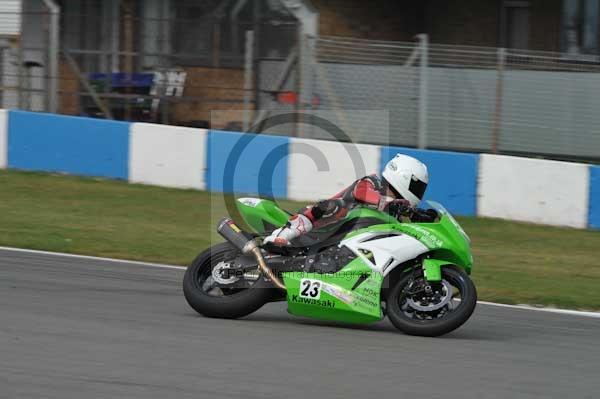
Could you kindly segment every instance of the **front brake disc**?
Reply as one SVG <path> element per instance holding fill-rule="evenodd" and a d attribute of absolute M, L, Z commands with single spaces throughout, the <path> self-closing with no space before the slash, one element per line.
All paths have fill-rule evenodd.
<path fill-rule="evenodd" d="M 423 312 L 430 312 L 438 310 L 442 308 L 448 304 L 452 299 L 453 292 L 451 284 L 445 280 L 441 280 L 444 295 L 438 303 L 433 304 L 429 301 L 418 300 L 414 300 L 412 296 L 407 297 L 407 302 L 408 306 L 415 310 Z"/>

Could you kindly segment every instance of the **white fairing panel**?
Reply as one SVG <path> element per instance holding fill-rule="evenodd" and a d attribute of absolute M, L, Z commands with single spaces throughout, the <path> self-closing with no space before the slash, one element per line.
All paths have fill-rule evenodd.
<path fill-rule="evenodd" d="M 375 271 L 386 275 L 399 264 L 415 258 L 420 255 L 429 251 L 427 247 L 419 241 L 413 237 L 395 232 L 372 232 L 359 235 L 343 241 L 339 244 L 350 249 Z"/>

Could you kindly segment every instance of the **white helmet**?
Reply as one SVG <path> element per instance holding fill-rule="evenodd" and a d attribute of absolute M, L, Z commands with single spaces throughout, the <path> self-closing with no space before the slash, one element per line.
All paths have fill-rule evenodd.
<path fill-rule="evenodd" d="M 410 202 L 413 207 L 418 205 L 423 197 L 429 180 L 427 166 L 420 161 L 407 155 L 397 154 L 394 158 L 387 163 L 383 171 L 382 175 L 397 196 L 400 196 Z"/>

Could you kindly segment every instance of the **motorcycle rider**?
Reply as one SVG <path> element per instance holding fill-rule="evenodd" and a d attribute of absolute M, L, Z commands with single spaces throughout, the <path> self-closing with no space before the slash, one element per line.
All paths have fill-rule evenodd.
<path fill-rule="evenodd" d="M 313 205 L 305 207 L 298 213 L 290 217 L 286 225 L 273 231 L 271 235 L 265 238 L 264 243 L 270 243 L 280 246 L 290 245 L 290 241 L 317 228 L 343 219 L 352 208 L 359 204 L 371 206 L 381 211 L 386 211 L 392 214 L 400 214 L 410 216 L 412 221 L 430 221 L 436 217 L 435 212 L 418 212 L 414 210 L 423 197 L 429 180 L 427 166 L 420 161 L 407 155 L 398 154 L 386 164 L 381 177 L 377 175 L 370 175 L 357 180 L 348 187 L 329 199 L 320 201 Z"/>

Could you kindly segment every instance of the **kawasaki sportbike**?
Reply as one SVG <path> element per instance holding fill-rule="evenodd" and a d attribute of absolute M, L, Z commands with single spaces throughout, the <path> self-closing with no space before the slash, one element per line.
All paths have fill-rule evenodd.
<path fill-rule="evenodd" d="M 470 278 L 472 263 L 469 238 L 453 217 L 440 204 L 429 202 L 431 223 L 406 223 L 401 218 L 366 207 L 355 207 L 342 222 L 308 233 L 292 242 L 290 247 L 261 246 L 261 238 L 287 222 L 289 215 L 272 201 L 253 198 L 241 198 L 235 202 L 245 225 L 243 230 L 230 219 L 222 219 L 217 230 L 227 241 L 212 247 L 201 253 L 187 270 L 183 282 L 184 294 L 191 307 L 207 317 L 238 318 L 252 313 L 268 302 L 286 300 L 290 314 L 321 319 L 359 323 L 377 322 L 388 316 L 395 327 L 408 334 L 426 336 L 438 336 L 457 329 L 470 317 L 476 305 L 476 290 Z"/>

